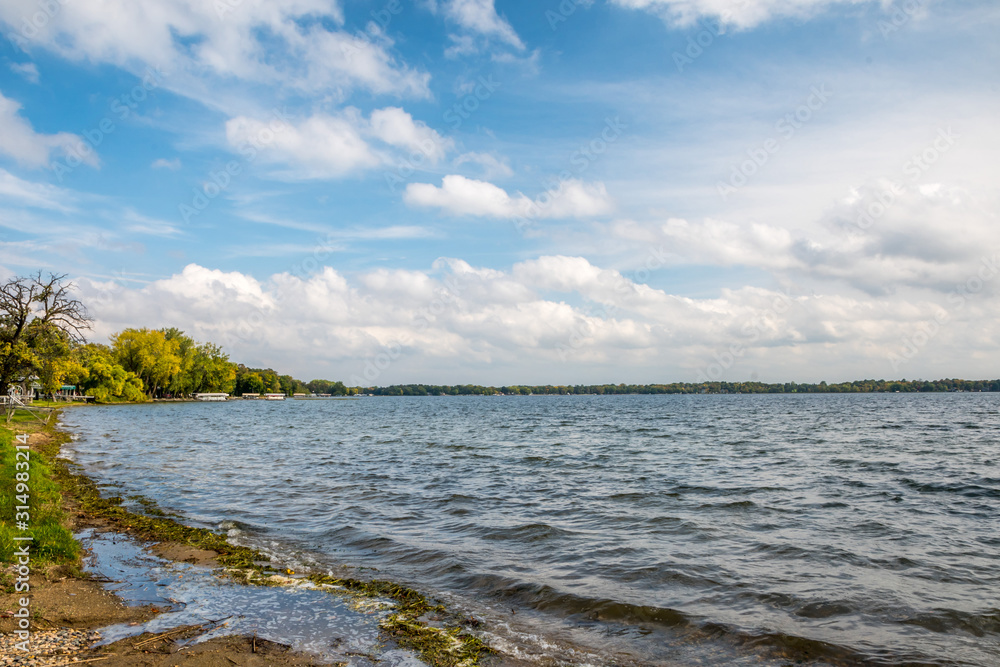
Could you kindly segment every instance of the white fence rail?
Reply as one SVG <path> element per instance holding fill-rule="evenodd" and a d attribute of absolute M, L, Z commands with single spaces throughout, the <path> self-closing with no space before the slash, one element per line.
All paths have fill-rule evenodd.
<path fill-rule="evenodd" d="M 26 411 L 39 421 L 43 423 L 47 421 L 49 409 L 31 406 L 23 401 L 17 396 L 12 395 L 0 396 L 0 405 L 4 410 L 6 414 L 6 422 L 10 422 L 16 410 L 20 409 Z"/>

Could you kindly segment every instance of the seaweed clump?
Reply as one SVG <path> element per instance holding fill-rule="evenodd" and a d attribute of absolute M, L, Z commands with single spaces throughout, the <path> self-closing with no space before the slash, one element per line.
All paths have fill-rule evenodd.
<path fill-rule="evenodd" d="M 308 579 L 318 585 L 344 589 L 365 596 L 392 599 L 397 605 L 394 612 L 380 622 L 380 627 L 401 647 L 415 650 L 426 661 L 432 665 L 443 667 L 474 667 L 485 656 L 493 652 L 480 638 L 465 633 L 462 627 L 437 627 L 430 625 L 421 618 L 426 614 L 446 611 L 443 606 L 431 604 L 425 596 L 414 590 L 391 582 L 379 580 L 364 581 L 332 577 L 324 575 L 312 575 Z"/>

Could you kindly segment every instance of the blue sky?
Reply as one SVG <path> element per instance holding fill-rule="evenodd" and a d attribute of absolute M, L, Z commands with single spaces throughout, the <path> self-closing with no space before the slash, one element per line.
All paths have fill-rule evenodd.
<path fill-rule="evenodd" d="M 991 2 L 821 0 L 359 1 L 299 0 L 278 5 L 247 0 L 78 3 L 18 0 L 0 6 L 0 119 L 0 269 L 7 275 L 43 270 L 70 274 L 95 316 L 95 341 L 125 326 L 174 326 L 224 344 L 234 359 L 294 373 L 384 384 L 395 382 L 641 382 L 708 379 L 835 380 L 863 377 L 998 376 L 996 320 L 997 178 L 1000 7 Z"/>

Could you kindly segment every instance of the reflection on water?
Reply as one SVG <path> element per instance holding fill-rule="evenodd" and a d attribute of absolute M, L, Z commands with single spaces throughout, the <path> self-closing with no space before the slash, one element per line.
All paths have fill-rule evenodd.
<path fill-rule="evenodd" d="M 75 458 L 100 480 L 155 499 L 195 523 L 226 526 L 241 540 L 314 566 L 345 562 L 409 582 L 489 620 L 488 627 L 524 655 L 563 656 L 592 650 L 647 664 L 713 662 L 786 664 L 787 658 L 812 664 L 995 665 L 1000 651 L 1000 536 L 999 398 L 992 394 L 891 395 L 480 397 L 374 398 L 360 401 L 244 402 L 90 408 L 65 411 L 65 424 L 82 436 L 72 446 Z"/>

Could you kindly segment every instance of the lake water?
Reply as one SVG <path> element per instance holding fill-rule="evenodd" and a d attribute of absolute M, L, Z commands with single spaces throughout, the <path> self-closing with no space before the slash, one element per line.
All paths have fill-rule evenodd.
<path fill-rule="evenodd" d="M 999 665 L 1000 650 L 1000 394 L 447 397 L 90 407 L 64 410 L 63 423 L 80 438 L 68 447 L 77 461 L 114 493 L 147 495 L 193 524 L 229 528 L 238 541 L 265 549 L 298 566 L 377 568 L 378 576 L 407 582 L 482 620 L 490 641 L 523 662 L 660 665 L 728 664 L 765 665 Z"/>

